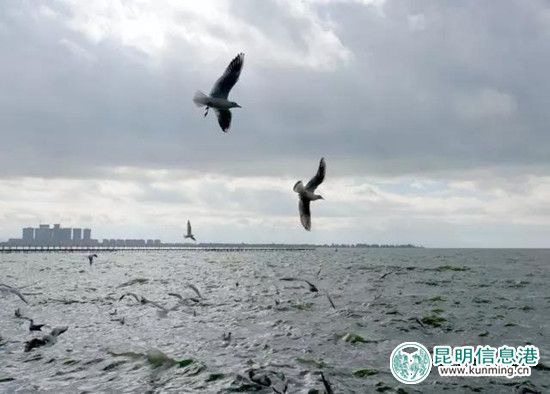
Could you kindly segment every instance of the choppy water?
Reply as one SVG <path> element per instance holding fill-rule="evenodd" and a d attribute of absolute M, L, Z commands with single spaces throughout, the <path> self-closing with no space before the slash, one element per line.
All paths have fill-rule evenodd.
<path fill-rule="evenodd" d="M 514 393 L 521 381 L 529 380 L 543 392 L 550 392 L 550 371 L 534 369 L 530 378 L 440 378 L 435 368 L 424 382 L 414 386 L 401 385 L 389 372 L 389 355 L 398 344 L 407 341 L 418 341 L 430 349 L 435 345 L 463 345 L 522 346 L 529 343 L 539 347 L 546 364 L 550 357 L 550 250 L 473 250 L 383 249 L 343 250 L 322 249 L 300 252 L 250 252 L 244 253 L 192 252 L 102 253 L 92 268 L 82 254 L 0 254 L 0 282 L 22 287 L 31 305 L 25 305 L 14 295 L 0 297 L 0 393 L 56 392 L 73 393 L 91 392 L 184 393 L 274 392 L 248 380 L 249 369 L 271 370 L 273 383 L 282 373 L 288 382 L 288 393 L 324 393 L 318 372 L 322 370 L 332 384 L 335 393 L 407 392 L 436 393 L 461 393 L 465 392 Z M 24 343 L 34 336 L 28 330 L 28 321 L 14 317 L 16 307 L 37 322 L 70 327 L 54 345 L 24 353 Z M 170 291 L 193 297 L 193 291 L 184 287 L 187 282 L 196 285 L 204 297 L 196 306 L 189 304 L 160 317 L 152 305 L 140 305 L 131 298 L 117 299 L 128 290 L 171 308 L 178 300 L 167 295 Z M 435 314 L 444 318 L 440 327 L 420 326 L 415 319 Z M 313 294 L 304 283 L 279 281 L 284 276 L 302 277 L 315 283 L 321 292 Z M 348 333 L 360 335 L 367 342 L 351 343 L 341 338 Z M 366 367 L 376 373 L 365 377 L 354 376 L 353 372 Z M 332 309 L 324 291 L 328 291 L 337 309 Z M 125 325 L 113 319 L 124 317 Z M 231 332 L 229 342 L 222 335 Z M 163 352 L 170 359 L 164 359 L 157 351 Z"/>

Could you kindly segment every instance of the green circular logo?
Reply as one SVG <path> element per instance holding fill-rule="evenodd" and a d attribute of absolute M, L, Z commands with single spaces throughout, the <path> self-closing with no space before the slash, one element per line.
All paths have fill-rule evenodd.
<path fill-rule="evenodd" d="M 392 352 L 390 360 L 390 369 L 395 378 L 401 382 L 407 384 L 416 384 L 421 382 L 428 376 L 432 366 L 431 357 L 427 349 L 422 345 L 416 342 L 406 342 L 397 346 Z"/>

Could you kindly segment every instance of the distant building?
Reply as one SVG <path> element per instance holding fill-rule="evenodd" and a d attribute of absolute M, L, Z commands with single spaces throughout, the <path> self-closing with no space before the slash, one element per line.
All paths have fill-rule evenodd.
<path fill-rule="evenodd" d="M 72 233 L 72 240 L 74 244 L 80 244 L 82 241 L 82 229 L 80 228 L 73 228 Z"/>
<path fill-rule="evenodd" d="M 51 228 L 49 224 L 40 224 L 38 228 L 27 227 L 22 229 L 22 239 L 11 238 L 6 242 L 0 242 L 0 245 L 27 246 L 68 246 L 72 245 L 77 246 L 92 246 L 127 247 L 162 246 L 162 242 L 158 239 L 104 239 L 100 242 L 96 239 L 91 239 L 91 229 L 87 228 L 64 228 L 59 224 L 55 224 Z"/>
<path fill-rule="evenodd" d="M 59 241 L 64 244 L 70 244 L 72 240 L 72 229 L 70 228 L 61 228 L 59 232 Z"/>
<path fill-rule="evenodd" d="M 83 230 L 83 241 L 85 244 L 90 243 L 91 239 L 91 229 L 86 228 L 86 229 Z"/>
<path fill-rule="evenodd" d="M 59 243 L 61 240 L 61 228 L 60 224 L 54 224 L 53 229 L 51 229 L 51 241 L 55 244 Z"/>
<path fill-rule="evenodd" d="M 34 235 L 35 229 L 33 228 L 24 228 L 22 232 L 22 240 L 23 242 L 32 243 L 34 240 Z"/>
<path fill-rule="evenodd" d="M 35 230 L 35 241 L 40 244 L 47 244 L 51 243 L 52 239 L 52 230 L 49 225 L 45 224 L 41 224 L 38 229 Z"/>

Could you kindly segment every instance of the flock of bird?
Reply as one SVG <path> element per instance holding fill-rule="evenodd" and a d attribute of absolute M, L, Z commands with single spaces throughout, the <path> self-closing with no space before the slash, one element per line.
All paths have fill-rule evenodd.
<path fill-rule="evenodd" d="M 238 80 L 243 66 L 245 54 L 241 53 L 231 61 L 224 73 L 215 83 L 209 95 L 203 93 L 199 91 L 195 94 L 193 100 L 198 107 L 206 107 L 204 116 L 206 117 L 211 107 L 215 112 L 221 129 L 225 132 L 229 130 L 232 117 L 231 108 L 242 108 L 235 102 L 228 100 L 229 93 Z M 311 230 L 311 217 L 310 202 L 324 198 L 314 192 L 324 180 L 326 172 L 326 163 L 322 157 L 316 174 L 305 186 L 301 180 L 294 185 L 293 190 L 299 195 L 299 210 L 300 220 L 304 228 L 309 231 Z M 199 290 L 192 284 L 185 285 L 194 292 L 196 296 L 186 297 L 176 293 L 167 294 L 178 299 L 178 304 L 172 308 L 168 308 L 158 303 L 131 292 L 127 292 L 119 298 L 119 302 L 126 297 L 134 298 L 141 305 L 147 304 L 156 308 L 160 317 L 165 317 L 169 312 L 189 303 L 198 303 L 203 298 Z M 58 336 L 67 331 L 68 327 L 64 326 L 54 328 L 47 334 L 41 337 L 36 337 L 25 343 L 25 353 L 35 348 L 55 343 Z M 270 386 L 276 392 L 286 393 L 286 387 L 279 392 L 273 385 L 266 383 L 271 380 L 265 375 L 250 371 L 250 379 L 261 385 Z M 33 319 L 22 315 L 19 307 L 15 312 L 15 317 L 29 320 L 29 332 L 41 331 L 47 324 L 35 324 Z M 24 303 L 29 304 L 19 289 L 6 284 L 0 284 L 0 293 L 8 293 L 18 296 Z M 309 291 L 317 293 L 319 291 L 315 285 L 308 280 L 290 277 L 280 278 L 281 281 L 303 281 L 308 285 Z M 197 241 L 192 231 L 191 223 L 188 219 L 186 233 L 183 238 Z M 323 384 L 327 393 L 333 393 L 329 382 L 322 376 Z M 91 267 L 98 255 L 93 253 L 86 256 Z M 336 308 L 327 292 L 326 295 L 332 307 Z M 224 332 L 224 340 L 230 340 L 231 332 L 227 336 Z M 124 318 L 118 318 L 119 323 L 124 324 Z M 117 315 L 117 309 L 115 309 L 110 315 Z M 276 299 L 274 303 L 278 305 L 280 301 Z"/>
<path fill-rule="evenodd" d="M 218 120 L 218 122 L 223 132 L 228 132 L 231 125 L 232 115 L 231 108 L 241 108 L 241 106 L 235 102 L 228 99 L 229 93 L 239 79 L 244 63 L 244 53 L 239 53 L 230 63 L 220 78 L 215 83 L 208 96 L 200 90 L 195 93 L 193 100 L 198 107 L 206 107 L 204 118 L 208 115 L 209 109 L 213 108 Z M 307 231 L 311 231 L 311 217 L 310 202 L 324 198 L 320 195 L 314 193 L 316 189 L 324 180 L 326 172 L 326 164 L 324 158 L 321 158 L 316 175 L 304 186 L 302 181 L 298 181 L 294 186 L 293 190 L 299 195 L 299 210 L 300 220 L 303 226 Z M 191 225 L 188 220 L 187 227 L 187 234 L 183 238 L 195 240 L 194 236 L 191 232 Z"/>
<path fill-rule="evenodd" d="M 134 299 L 140 305 L 147 305 L 156 308 L 158 317 L 165 318 L 170 312 L 185 308 L 191 307 L 192 313 L 196 317 L 194 306 L 199 305 L 204 299 L 199 289 L 189 282 L 183 286 L 194 293 L 181 295 L 173 292 L 167 293 L 168 296 L 176 298 L 178 303 L 170 307 L 132 292 L 127 291 L 119 297 L 117 303 L 126 298 Z M 287 393 L 287 382 L 283 374 L 262 370 L 249 370 L 249 379 L 261 386 L 270 387 L 274 393 Z M 39 337 L 35 337 L 25 342 L 24 351 L 29 352 L 37 347 L 50 346 L 56 343 L 57 337 L 68 330 L 67 326 L 54 327 L 50 332 Z M 19 307 L 15 311 L 15 318 L 29 320 L 28 332 L 42 332 L 43 327 L 49 327 L 49 324 L 37 324 L 32 318 L 24 316 Z M 19 288 L 0 283 L 0 293 L 10 294 L 19 297 L 25 304 L 29 303 Z M 290 282 L 304 282 L 307 286 L 308 291 L 319 294 L 320 292 L 317 286 L 309 280 L 295 277 L 280 277 L 279 281 Z M 121 325 L 125 324 L 124 316 L 119 316 L 116 308 L 109 313 L 112 321 L 118 321 Z M 321 373 L 321 381 L 327 394 L 333 393 L 331 385 L 327 378 Z M 91 267 L 98 255 L 94 253 L 86 256 Z M 128 287 L 139 281 L 134 279 L 120 285 L 119 287 Z M 231 339 L 231 332 L 223 334 L 222 339 L 228 343 Z M 324 292 L 332 308 L 336 308 L 329 294 Z M 279 307 L 281 300 L 275 297 L 275 306 Z M 188 228 L 188 235 L 192 237 L 191 227 L 189 223 Z M 320 268 L 315 278 L 319 278 Z M 239 287 L 238 281 L 234 286 Z M 278 287 L 276 294 L 279 295 Z"/>
<path fill-rule="evenodd" d="M 35 348 L 55 343 L 58 336 L 68 330 L 68 326 L 60 326 L 52 329 L 50 333 L 38 338 L 33 338 L 25 343 L 25 353 Z M 29 304 L 19 289 L 9 285 L 0 283 L 0 293 L 17 295 L 25 304 Z M 33 319 L 22 315 L 20 310 L 18 307 L 15 311 L 15 317 L 23 319 L 29 320 L 29 332 L 38 331 L 42 331 L 42 327 L 47 326 L 46 324 L 35 324 Z"/>

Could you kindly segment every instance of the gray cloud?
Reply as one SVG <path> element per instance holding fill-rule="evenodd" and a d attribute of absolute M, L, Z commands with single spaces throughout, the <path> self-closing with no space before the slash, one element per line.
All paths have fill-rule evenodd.
<path fill-rule="evenodd" d="M 245 108 L 234 111 L 234 125 L 229 135 L 222 135 L 213 117 L 205 119 L 190 101 L 195 89 L 207 90 L 232 56 L 216 55 L 215 63 L 205 64 L 204 53 L 180 37 L 167 36 L 167 49 L 159 54 L 147 54 L 108 37 L 96 42 L 68 26 L 72 10 L 57 3 L 49 4 L 58 16 L 46 16 L 35 3 L 8 2 L 0 16 L 0 50 L 4 60 L 1 65 L 0 120 L 3 142 L 0 148 L 0 176 L 26 175 L 78 177 L 101 173 L 101 168 L 126 165 L 159 168 L 186 169 L 245 175 L 274 175 L 280 171 L 295 176 L 298 163 L 305 167 L 323 155 L 330 158 L 329 163 L 342 162 L 337 174 L 399 174 L 506 166 L 548 166 L 550 137 L 545 128 L 549 121 L 545 105 L 550 97 L 547 49 L 550 26 L 547 3 L 506 1 L 496 7 L 475 1 L 459 3 L 387 1 L 382 9 L 351 3 L 315 3 L 303 15 L 294 13 L 285 2 L 239 2 L 232 5 L 233 17 L 248 28 L 238 31 L 240 42 L 255 41 L 254 31 L 287 44 L 306 57 L 312 49 L 308 44 L 316 26 L 310 16 L 316 16 L 320 29 L 331 30 L 353 57 L 347 62 L 336 62 L 333 70 L 259 61 L 265 53 L 248 53 L 242 79 L 231 95 Z M 177 15 L 182 24 L 193 27 L 192 15 Z M 209 27 L 220 40 L 228 29 Z"/>

